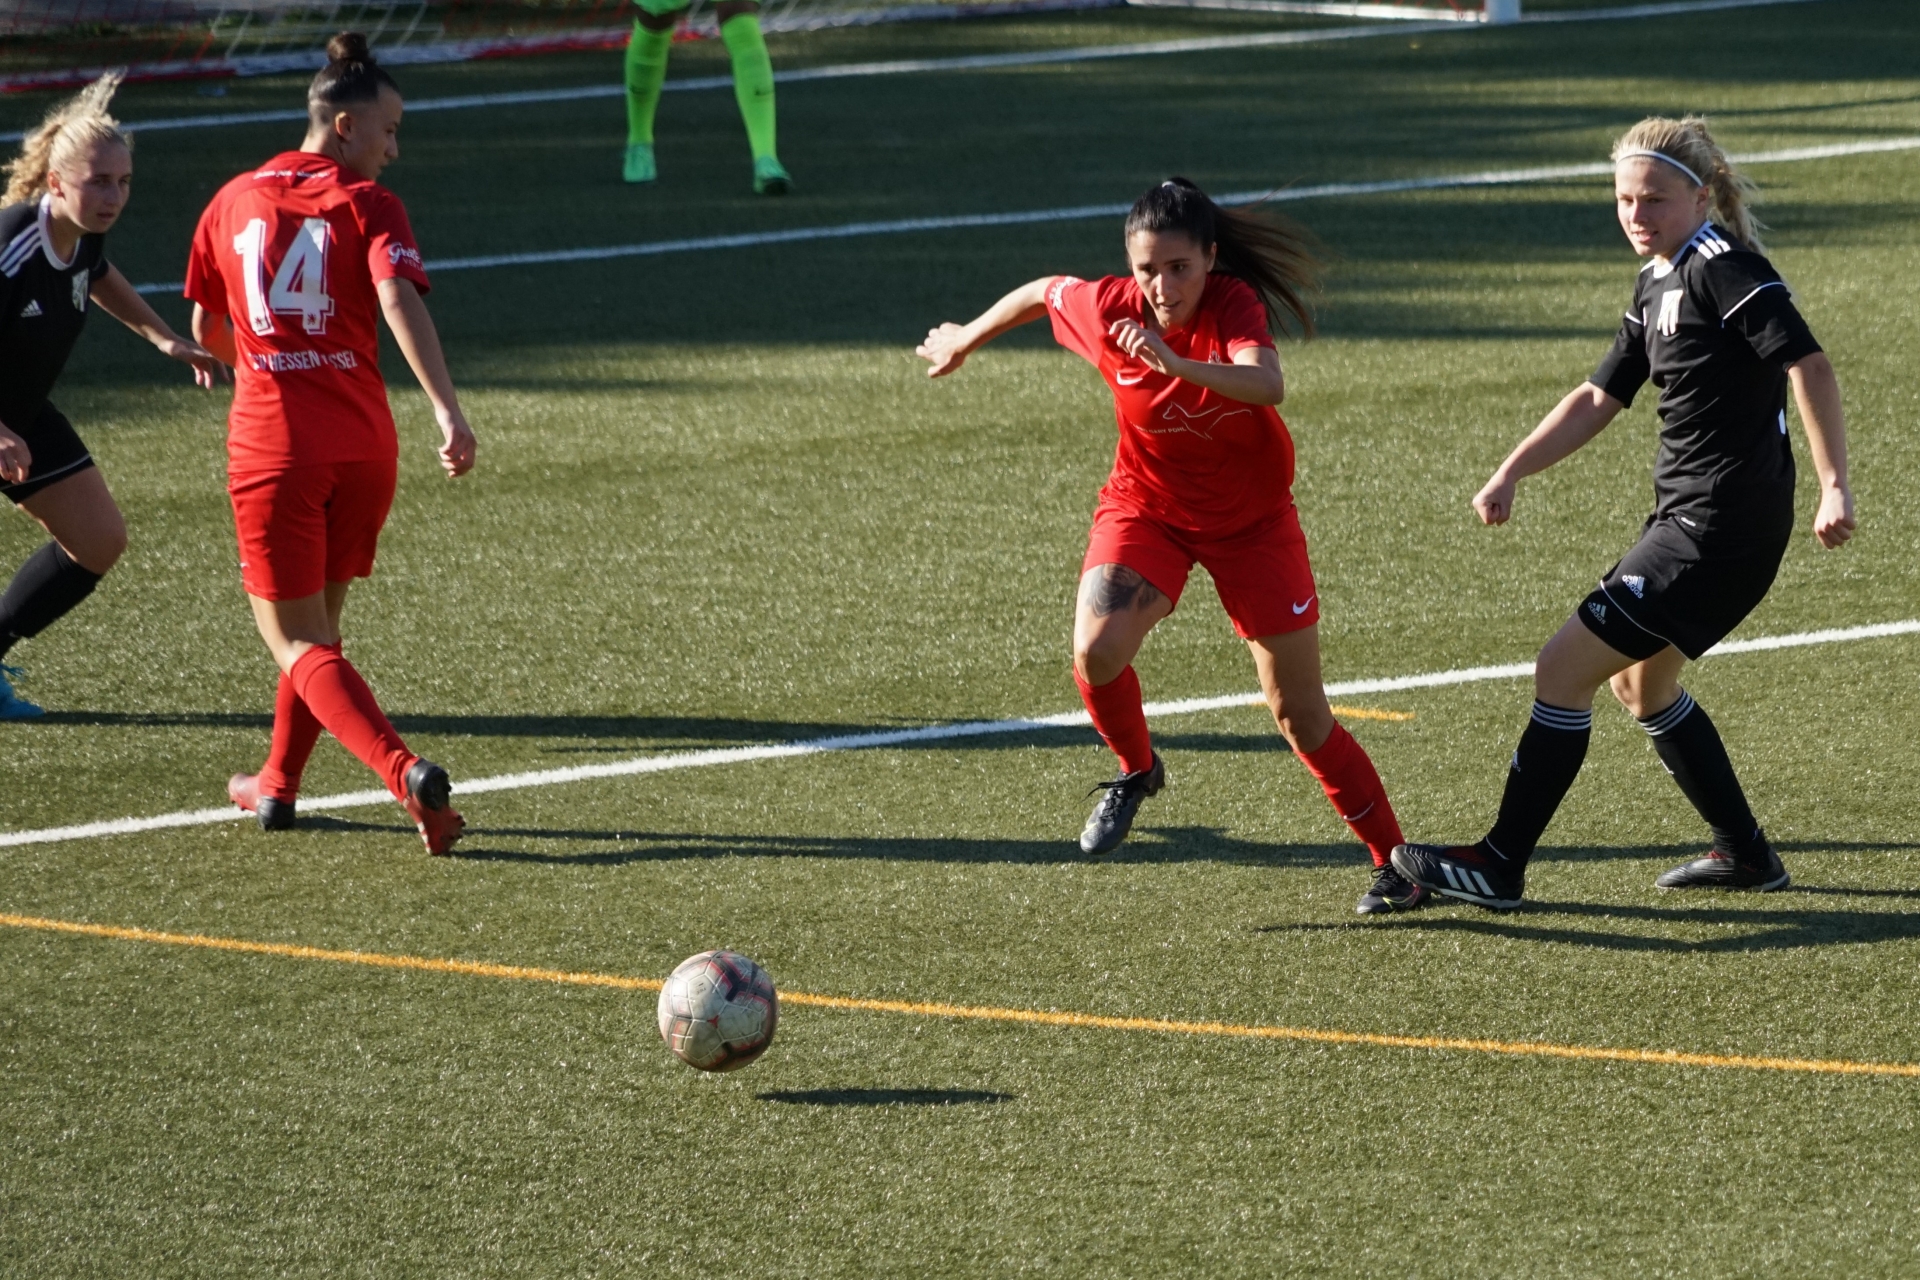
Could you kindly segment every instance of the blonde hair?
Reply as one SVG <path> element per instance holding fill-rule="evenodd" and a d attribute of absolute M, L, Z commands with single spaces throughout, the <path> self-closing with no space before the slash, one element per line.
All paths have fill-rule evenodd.
<path fill-rule="evenodd" d="M 7 168 L 7 187 L 3 203 L 13 204 L 36 199 L 48 189 L 47 176 L 50 170 L 64 171 L 98 144 L 115 143 L 131 149 L 132 139 L 106 110 L 121 80 L 120 72 L 107 72 L 73 97 L 51 109 L 40 126 L 24 137 L 20 153 Z"/>
<path fill-rule="evenodd" d="M 1759 234 L 1766 226 L 1753 215 L 1748 206 L 1758 202 L 1758 189 L 1746 176 L 1735 169 L 1726 153 L 1714 139 L 1704 116 L 1690 115 L 1677 120 L 1658 116 L 1642 119 L 1615 142 L 1610 156 L 1614 161 L 1651 153 L 1684 166 L 1709 191 L 1712 219 L 1747 247 L 1759 253 L 1764 251 Z"/>

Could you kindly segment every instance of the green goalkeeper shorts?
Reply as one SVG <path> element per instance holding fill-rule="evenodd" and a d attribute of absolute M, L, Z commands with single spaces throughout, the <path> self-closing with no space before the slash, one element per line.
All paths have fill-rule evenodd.
<path fill-rule="evenodd" d="M 690 7 L 691 0 L 637 0 L 639 7 L 648 13 L 657 17 L 661 17 L 681 12 Z"/>

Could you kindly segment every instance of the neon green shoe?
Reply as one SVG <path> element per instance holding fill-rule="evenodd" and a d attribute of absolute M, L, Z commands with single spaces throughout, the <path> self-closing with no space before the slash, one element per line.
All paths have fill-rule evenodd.
<path fill-rule="evenodd" d="M 624 158 L 623 177 L 625 182 L 633 184 L 651 183 L 658 179 L 653 144 L 636 143 L 627 145 Z"/>
<path fill-rule="evenodd" d="M 774 156 L 765 156 L 754 159 L 753 189 L 758 194 L 777 196 L 789 193 L 792 187 L 792 178 Z"/>

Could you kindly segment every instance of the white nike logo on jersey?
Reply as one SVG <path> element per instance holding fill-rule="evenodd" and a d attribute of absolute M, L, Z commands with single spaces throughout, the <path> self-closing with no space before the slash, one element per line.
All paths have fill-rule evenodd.
<path fill-rule="evenodd" d="M 37 317 L 43 315 L 43 311 L 37 300 L 31 300 L 20 314 L 20 318 L 28 318 Z"/>
<path fill-rule="evenodd" d="M 1312 605 L 1315 597 L 1311 595 L 1306 602 L 1292 605 L 1292 612 L 1297 616 L 1303 614 Z"/>
<path fill-rule="evenodd" d="M 1117 384 L 1124 386 L 1138 385 L 1147 376 L 1147 372 L 1141 372 L 1129 377 L 1126 371 L 1116 371 L 1114 377 Z"/>

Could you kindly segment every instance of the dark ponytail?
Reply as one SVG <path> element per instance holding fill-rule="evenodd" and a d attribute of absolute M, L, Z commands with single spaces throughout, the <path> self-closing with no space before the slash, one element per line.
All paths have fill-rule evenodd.
<path fill-rule="evenodd" d="M 383 86 L 399 94 L 399 87 L 387 71 L 377 64 L 364 33 L 343 32 L 332 37 L 327 46 L 328 62 L 310 84 L 307 101 L 310 120 L 314 128 L 325 128 L 330 125 L 333 113 L 343 107 L 376 101 Z"/>
<path fill-rule="evenodd" d="M 1316 327 L 1309 296 L 1319 290 L 1318 247 L 1312 236 L 1301 227 L 1219 206 L 1190 180 L 1177 176 L 1148 190 L 1134 204 L 1125 222 L 1125 234 L 1184 232 L 1204 249 L 1217 248 L 1216 270 L 1242 280 L 1257 292 L 1266 311 L 1270 330 L 1279 336 L 1296 324 L 1303 336 L 1313 337 Z"/>

